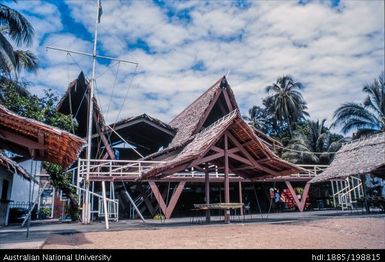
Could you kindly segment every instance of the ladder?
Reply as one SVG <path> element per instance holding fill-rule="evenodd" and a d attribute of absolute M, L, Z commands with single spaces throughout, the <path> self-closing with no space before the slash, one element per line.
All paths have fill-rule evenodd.
<path fill-rule="evenodd" d="M 138 197 L 134 199 L 134 205 L 135 204 L 138 209 L 145 201 L 143 197 L 144 196 L 139 195 Z M 136 217 L 136 211 L 133 205 L 133 204 L 130 204 L 129 212 L 130 216 L 129 214 L 130 219 L 135 219 Z M 152 191 L 150 187 L 147 187 L 147 188 L 144 193 L 148 198 L 151 198 L 152 194 Z"/>

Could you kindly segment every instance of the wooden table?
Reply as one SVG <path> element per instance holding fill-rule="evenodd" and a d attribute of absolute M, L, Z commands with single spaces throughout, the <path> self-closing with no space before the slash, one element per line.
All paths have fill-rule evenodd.
<path fill-rule="evenodd" d="M 213 203 L 209 204 L 194 204 L 194 209 L 190 210 L 194 212 L 194 216 L 192 217 L 191 222 L 193 223 L 197 213 L 201 211 L 214 210 L 223 210 L 240 209 L 244 207 L 244 204 L 242 203 Z"/>

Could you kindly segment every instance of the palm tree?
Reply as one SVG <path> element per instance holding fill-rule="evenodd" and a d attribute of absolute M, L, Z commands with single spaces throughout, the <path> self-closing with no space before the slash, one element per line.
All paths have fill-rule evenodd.
<path fill-rule="evenodd" d="M 300 126 L 293 132 L 293 136 L 288 145 L 284 150 L 282 157 L 294 163 L 310 164 L 326 164 L 330 163 L 334 155 L 333 153 L 337 151 L 341 147 L 342 143 L 348 141 L 340 135 L 332 134 L 325 125 L 326 119 L 321 120 L 313 121 L 309 120 L 304 124 Z"/>
<path fill-rule="evenodd" d="M 31 71 L 37 70 L 37 58 L 32 52 L 23 50 L 15 50 L 9 39 L 13 41 L 18 46 L 31 46 L 34 34 L 34 30 L 32 26 L 24 16 L 17 11 L 3 4 L 0 4 L 0 69 L 1 73 L 6 75 L 11 79 L 11 73 L 15 73 L 16 77 L 21 68 Z"/>
<path fill-rule="evenodd" d="M 274 115 L 277 120 L 286 122 L 288 126 L 290 136 L 292 136 L 292 125 L 302 119 L 309 115 L 306 111 L 307 107 L 303 97 L 300 91 L 305 87 L 299 82 L 295 82 L 291 76 L 284 76 L 277 79 L 276 83 L 272 85 L 266 87 L 266 92 L 270 95 L 265 99 L 264 103 L 272 115 Z"/>
<path fill-rule="evenodd" d="M 342 126 L 341 131 L 345 134 L 356 129 L 358 136 L 377 133 L 385 131 L 385 71 L 380 76 L 371 83 L 364 86 L 362 90 L 367 96 L 363 103 L 363 104 L 354 103 L 352 102 L 344 104 L 335 111 L 334 116 L 335 122 L 334 120 L 333 126 Z"/>
<path fill-rule="evenodd" d="M 258 106 L 253 105 L 249 110 L 249 114 L 248 116 L 244 116 L 244 119 L 248 121 L 250 125 L 251 125 L 257 129 L 265 133 L 269 133 L 269 122 L 268 124 L 269 119 L 269 115 L 266 108 L 263 108 L 259 106 Z"/>

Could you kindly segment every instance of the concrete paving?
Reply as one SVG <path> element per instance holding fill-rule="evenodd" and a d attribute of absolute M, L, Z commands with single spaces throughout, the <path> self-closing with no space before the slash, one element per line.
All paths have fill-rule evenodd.
<path fill-rule="evenodd" d="M 106 231 L 104 221 L 98 221 L 94 222 L 90 225 L 83 225 L 80 223 L 61 223 L 52 219 L 51 221 L 32 221 L 29 232 L 29 238 L 25 237 L 27 229 L 19 226 L 10 226 L 0 228 L 0 249 L 40 249 L 44 244 L 49 235 L 54 234 L 70 234 L 86 232 L 91 232 Z M 349 211 L 327 210 L 328 211 L 312 211 L 300 213 L 298 212 L 288 212 L 265 214 L 251 214 L 243 216 L 232 216 L 232 223 L 269 223 L 274 224 L 297 223 L 305 221 L 333 218 L 360 217 L 385 217 L 385 213 L 375 213 L 367 214 L 360 210 Z M 182 226 L 186 227 L 196 226 L 196 224 L 204 224 L 206 217 L 200 216 L 194 219 L 195 223 L 191 223 L 191 217 L 174 218 L 164 221 L 149 219 L 144 223 L 140 220 L 121 220 L 118 222 L 110 222 L 110 231 L 134 230 L 141 229 L 155 230 L 161 227 L 175 227 Z M 223 217 L 213 216 L 211 223 L 205 226 L 218 226 L 223 225 Z"/>

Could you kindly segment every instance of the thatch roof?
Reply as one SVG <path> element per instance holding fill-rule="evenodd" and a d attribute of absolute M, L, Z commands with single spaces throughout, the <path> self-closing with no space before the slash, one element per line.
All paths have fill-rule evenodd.
<path fill-rule="evenodd" d="M 0 105 L 0 148 L 7 149 L 21 155 L 38 160 L 47 161 L 58 164 L 65 168 L 71 165 L 77 158 L 83 146 L 86 142 L 82 139 L 65 131 L 53 127 L 35 120 L 20 116 Z"/>
<path fill-rule="evenodd" d="M 310 181 L 313 183 L 333 179 L 343 179 L 349 176 L 370 173 L 378 174 L 384 176 L 385 174 L 385 133 L 379 133 L 381 134 L 374 135 L 367 138 L 357 140 L 344 144 L 336 154 L 335 158 L 328 168 L 322 173 Z"/>
<path fill-rule="evenodd" d="M 302 169 L 295 165 L 285 161 L 276 156 L 253 131 L 253 130 L 241 117 L 237 109 L 218 120 L 210 126 L 193 136 L 185 146 L 182 144 L 167 152 L 161 152 L 156 155 L 158 160 L 163 156 L 162 161 L 166 161 L 154 167 L 143 175 L 144 178 L 148 178 L 169 170 L 184 163 L 191 163 L 195 160 L 205 155 L 210 147 L 216 144 L 222 138 L 224 133 L 228 131 L 242 144 L 246 145 L 245 148 L 250 154 L 257 156 L 256 159 L 264 159 L 265 161 L 261 162 L 260 167 L 248 172 L 239 172 L 238 175 L 247 178 L 253 178 L 265 176 L 273 176 L 266 169 L 273 170 L 278 176 L 281 172 L 296 173 Z"/>
<path fill-rule="evenodd" d="M 71 82 L 68 87 L 65 94 L 60 100 L 57 106 L 57 111 L 69 116 L 72 112 L 73 117 L 75 118 L 79 125 L 77 129 L 75 130 L 75 134 L 83 138 L 87 137 L 88 117 L 88 101 L 89 97 L 88 92 L 90 82 L 84 76 L 83 72 L 80 72 L 78 78 Z M 97 121 L 93 121 L 92 133 L 95 134 L 97 129 L 95 125 L 96 123 L 101 127 L 105 126 L 105 122 L 102 112 L 94 95 L 93 100 L 93 111 Z"/>
<path fill-rule="evenodd" d="M 24 178 L 28 180 L 31 180 L 32 178 L 30 174 L 23 168 L 14 161 L 12 160 L 0 153 L 0 168 L 1 166 L 3 167 L 7 170 L 12 173 L 16 173 Z"/>
<path fill-rule="evenodd" d="M 208 115 L 208 110 L 212 109 L 212 104 L 215 103 L 218 98 L 219 93 L 223 91 L 227 92 L 233 105 L 234 109 L 238 108 L 232 91 L 229 86 L 225 77 L 222 77 L 212 86 L 172 120 L 169 125 L 177 130 L 176 134 L 170 145 L 173 146 L 182 143 L 187 140 L 193 135 L 197 133 L 199 128 L 199 123 Z"/>
<path fill-rule="evenodd" d="M 230 132 L 245 148 L 248 153 L 254 157 L 258 167 L 254 167 L 237 173 L 241 176 L 249 178 L 297 173 L 302 169 L 295 165 L 281 159 L 273 153 L 269 147 L 275 142 L 251 127 L 243 120 L 239 113 L 239 109 L 232 91 L 224 76 L 169 123 L 171 126 L 177 129 L 177 133 L 172 142 L 167 148 L 146 157 L 142 160 L 149 160 L 166 161 L 163 163 L 155 166 L 144 174 L 144 179 L 166 174 L 171 170 L 178 169 L 182 164 L 188 166 L 198 159 L 206 155 L 210 148 L 218 143 L 221 144 L 224 132 Z M 220 160 L 216 160 L 221 166 Z"/>

